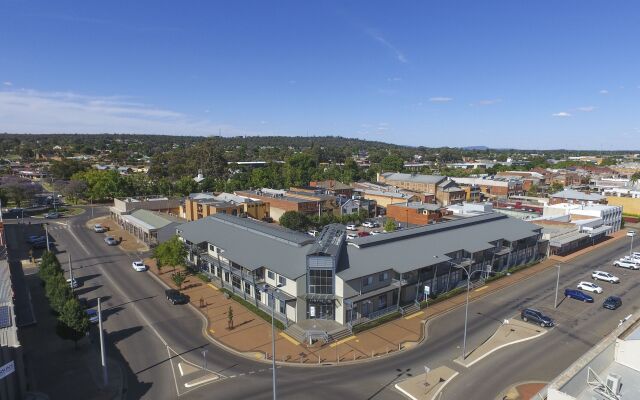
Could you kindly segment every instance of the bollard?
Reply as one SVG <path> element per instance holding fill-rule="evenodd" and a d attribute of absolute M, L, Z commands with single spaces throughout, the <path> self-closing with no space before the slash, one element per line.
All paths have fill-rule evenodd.
<path fill-rule="evenodd" d="M 336 346 L 336 361 L 339 365 L 339 360 L 340 362 L 339 357 L 338 350 L 338 346 Z"/>
<path fill-rule="evenodd" d="M 374 352 L 372 349 L 371 354 L 371 358 L 375 357 L 374 356 Z"/>
<path fill-rule="evenodd" d="M 401 351 L 401 343 L 399 343 L 398 346 L 398 351 Z"/>
<path fill-rule="evenodd" d="M 318 364 L 322 363 L 321 362 L 320 356 L 318 354 Z"/>
<path fill-rule="evenodd" d="M 356 354 L 354 349 L 353 354 L 353 361 L 357 360 L 356 359 Z"/>

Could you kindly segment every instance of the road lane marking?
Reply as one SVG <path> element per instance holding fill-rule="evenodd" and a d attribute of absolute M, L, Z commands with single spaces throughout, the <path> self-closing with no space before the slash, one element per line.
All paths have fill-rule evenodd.
<path fill-rule="evenodd" d="M 343 343 L 345 343 L 356 338 L 355 334 L 346 338 L 340 340 L 334 343 L 330 344 L 330 347 L 333 348 Z"/>
<path fill-rule="evenodd" d="M 76 241 L 81 247 L 85 252 L 87 255 L 91 255 L 91 254 L 88 249 L 87 249 L 83 243 L 74 232 L 72 228 L 70 226 L 68 230 L 72 236 L 73 236 Z"/>
<path fill-rule="evenodd" d="M 423 311 L 419 311 L 417 312 L 412 314 L 406 317 L 403 318 L 406 320 L 408 320 L 417 317 L 421 315 L 424 315 L 424 313 Z"/>
<path fill-rule="evenodd" d="M 285 333 L 284 332 L 280 332 L 279 335 L 291 343 L 297 346 L 298 345 L 300 345 L 300 343 Z"/>
<path fill-rule="evenodd" d="M 488 285 L 484 285 L 486 286 L 483 286 L 479 288 L 474 290 L 476 292 L 478 292 L 484 290 L 488 288 Z"/>

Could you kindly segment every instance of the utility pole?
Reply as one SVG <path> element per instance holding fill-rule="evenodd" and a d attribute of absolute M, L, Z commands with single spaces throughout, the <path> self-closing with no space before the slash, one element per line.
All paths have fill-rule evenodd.
<path fill-rule="evenodd" d="M 633 241 L 635 234 L 635 233 L 631 236 L 630 253 L 629 255 L 632 256 L 633 250 Z"/>
<path fill-rule="evenodd" d="M 105 350 L 102 323 L 101 303 L 101 299 L 99 296 L 97 300 L 98 302 L 98 315 L 99 329 L 99 333 L 101 352 L 101 363 L 103 374 L 103 385 L 106 387 L 108 383 L 108 373 L 106 361 Z"/>
<path fill-rule="evenodd" d="M 48 223 L 44 223 L 45 232 L 46 242 L 46 247 L 48 252 L 50 251 L 50 247 L 48 231 Z"/>
<path fill-rule="evenodd" d="M 555 295 L 554 308 L 557 308 L 558 306 L 558 292 L 559 286 L 560 270 L 561 264 L 557 264 L 559 265 L 556 265 L 557 271 L 557 277 Z"/>
<path fill-rule="evenodd" d="M 74 280 L 73 276 L 71 260 L 70 254 L 68 254 L 69 275 L 71 280 L 70 284 L 72 293 L 74 292 L 74 288 L 73 281 Z"/>

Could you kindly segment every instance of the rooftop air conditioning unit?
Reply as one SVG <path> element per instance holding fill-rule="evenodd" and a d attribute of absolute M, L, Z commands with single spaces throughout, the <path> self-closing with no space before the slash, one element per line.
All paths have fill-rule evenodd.
<path fill-rule="evenodd" d="M 620 394 L 621 382 L 621 378 L 619 375 L 613 374 L 609 374 L 606 379 L 606 385 L 609 390 L 616 396 Z"/>

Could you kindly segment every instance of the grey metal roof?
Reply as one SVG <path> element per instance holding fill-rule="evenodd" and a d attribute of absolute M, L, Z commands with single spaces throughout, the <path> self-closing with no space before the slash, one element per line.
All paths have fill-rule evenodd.
<path fill-rule="evenodd" d="M 308 235 L 256 221 L 224 214 L 216 214 L 205 218 L 178 226 L 177 230 L 180 236 L 193 243 L 200 243 L 205 242 L 212 243 L 224 250 L 225 257 L 251 270 L 265 267 L 289 278 L 294 279 L 306 273 L 306 255 L 315 239 Z"/>
<path fill-rule="evenodd" d="M 159 229 L 164 227 L 174 222 L 178 222 L 175 218 L 171 218 L 168 216 L 161 216 L 151 211 L 143 209 L 139 209 L 131 213 L 130 216 L 134 217 L 138 220 L 153 227 L 153 229 Z"/>
<path fill-rule="evenodd" d="M 396 181 L 400 181 L 415 182 L 429 184 L 436 184 L 447 178 L 445 176 L 431 175 L 414 174 L 400 173 L 383 173 L 382 176 L 387 180 Z"/>
<path fill-rule="evenodd" d="M 437 224 L 412 228 L 390 233 L 354 239 L 347 248 L 347 256 L 348 268 L 343 268 L 338 274 L 342 279 L 347 280 L 392 268 L 397 272 L 404 273 L 419 268 L 439 263 L 448 259 L 446 255 L 462 249 L 472 252 L 479 251 L 493 247 L 490 243 L 500 239 L 512 241 L 538 235 L 541 228 L 533 224 L 499 214 L 490 213 Z"/>
<path fill-rule="evenodd" d="M 556 198 L 572 199 L 586 201 L 602 201 L 605 197 L 601 195 L 593 193 L 590 194 L 571 189 L 565 189 L 561 191 L 554 194 L 550 196 Z"/>
<path fill-rule="evenodd" d="M 315 243 L 309 252 L 309 254 L 320 254 L 329 255 L 338 258 L 346 236 L 346 229 L 344 225 L 338 224 L 330 224 L 325 227 L 319 235 Z"/>

